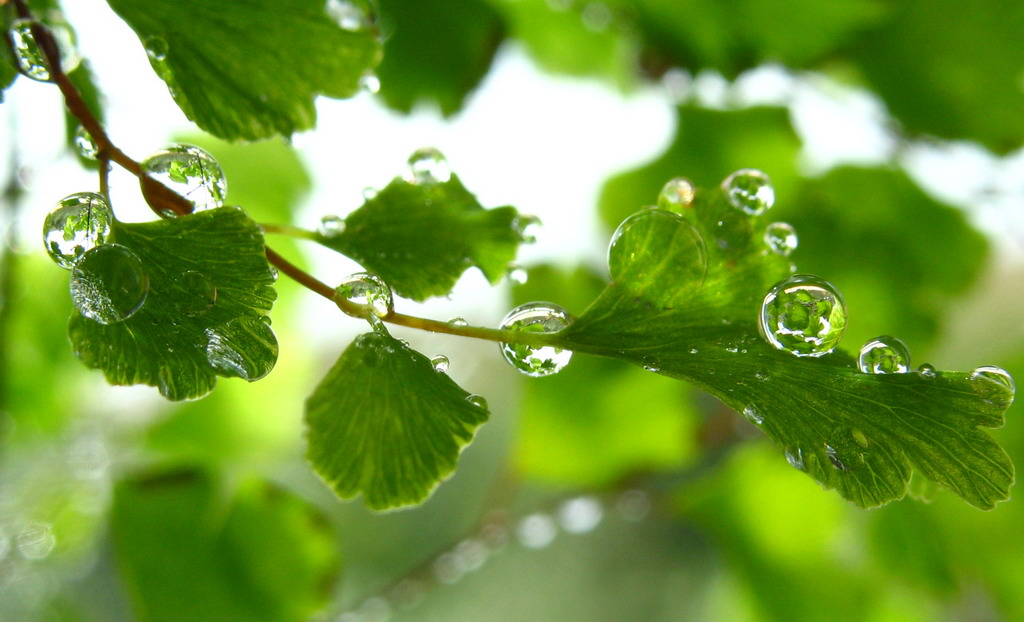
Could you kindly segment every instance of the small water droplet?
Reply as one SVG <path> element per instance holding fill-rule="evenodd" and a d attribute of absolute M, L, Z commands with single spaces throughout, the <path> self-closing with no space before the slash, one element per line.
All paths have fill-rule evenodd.
<path fill-rule="evenodd" d="M 825 449 L 826 455 L 834 468 L 844 471 L 848 470 L 848 467 L 838 455 L 836 450 L 830 445 L 826 444 Z"/>
<path fill-rule="evenodd" d="M 475 394 L 470 394 L 465 398 L 468 403 L 479 410 L 488 410 L 488 404 L 486 400 L 483 396 Z"/>
<path fill-rule="evenodd" d="M 317 230 L 320 235 L 327 238 L 332 238 L 341 235 L 345 229 L 345 220 L 337 215 L 327 215 L 322 217 Z"/>
<path fill-rule="evenodd" d="M 369 28 L 371 24 L 371 20 L 369 16 L 362 6 L 350 0 L 326 0 L 325 9 L 329 17 L 342 29 L 351 32 L 357 32 L 365 30 Z"/>
<path fill-rule="evenodd" d="M 857 443 L 859 445 L 863 448 L 867 448 L 870 442 L 864 432 L 859 429 L 854 428 L 851 432 L 851 435 Z"/>
<path fill-rule="evenodd" d="M 762 425 L 764 421 L 763 415 L 752 405 L 747 405 L 743 411 L 743 415 L 747 420 L 756 425 Z"/>
<path fill-rule="evenodd" d="M 909 350 L 903 341 L 891 336 L 883 335 L 867 341 L 860 349 L 858 360 L 858 366 L 863 373 L 881 374 L 908 373 L 910 366 L 910 355 Z"/>
<path fill-rule="evenodd" d="M 508 267 L 507 276 L 511 282 L 517 285 L 524 285 L 528 280 L 528 274 L 526 270 L 517 264 L 512 264 Z"/>
<path fill-rule="evenodd" d="M 792 467 L 802 471 L 805 470 L 805 467 L 801 448 L 797 448 L 793 449 L 785 449 L 785 457 Z"/>
<path fill-rule="evenodd" d="M 846 307 L 841 295 L 831 284 L 817 276 L 798 274 L 779 282 L 770 289 L 762 303 L 758 326 L 762 336 L 774 347 L 800 357 L 820 357 L 833 351 L 846 329 Z"/>
<path fill-rule="evenodd" d="M 542 225 L 541 218 L 531 215 L 520 215 L 513 219 L 512 226 L 519 234 L 522 241 L 529 244 L 535 243 L 537 239 L 537 233 Z"/>
<path fill-rule="evenodd" d="M 645 370 L 653 372 L 659 372 L 661 368 L 661 362 L 659 357 L 655 355 L 647 355 L 642 358 L 642 365 Z"/>
<path fill-rule="evenodd" d="M 559 508 L 558 513 L 559 524 L 567 533 L 580 534 L 590 532 L 598 526 L 603 518 L 604 512 L 599 501 L 591 496 L 580 496 L 563 502 Z"/>
<path fill-rule="evenodd" d="M 440 151 L 432 147 L 426 147 L 414 151 L 408 158 L 409 173 L 408 182 L 423 185 L 448 182 L 451 177 L 451 171 L 447 159 Z"/>
<path fill-rule="evenodd" d="M 27 524 L 15 538 L 17 548 L 26 559 L 39 560 L 46 558 L 56 547 L 57 539 L 52 527 L 49 523 L 37 522 L 32 522 Z"/>
<path fill-rule="evenodd" d="M 342 297 L 352 303 L 366 307 L 376 317 L 383 318 L 393 311 L 393 296 L 390 287 L 379 277 L 363 272 L 350 275 L 336 288 L 337 293 Z"/>
<path fill-rule="evenodd" d="M 770 379 L 770 375 L 767 371 L 763 370 L 759 370 L 755 372 L 755 378 L 760 381 L 766 381 Z"/>
<path fill-rule="evenodd" d="M 132 316 L 143 306 L 149 291 L 149 281 L 141 261 L 132 251 L 115 243 L 98 246 L 87 252 L 74 264 L 70 284 L 71 301 L 82 315 L 105 325 L 121 322 Z"/>
<path fill-rule="evenodd" d="M 688 352 L 692 355 L 694 355 L 698 353 L 698 349 L 696 348 L 690 348 Z"/>
<path fill-rule="evenodd" d="M 937 372 L 934 366 L 926 363 L 919 366 L 916 372 L 921 376 L 927 378 L 933 378 L 937 377 Z"/>
<path fill-rule="evenodd" d="M 759 216 L 772 207 L 775 199 L 775 194 L 769 178 L 765 173 L 755 169 L 743 169 L 735 171 L 722 182 L 722 189 L 731 204 L 735 207 L 750 215 Z"/>
<path fill-rule="evenodd" d="M 452 326 L 460 327 L 464 327 L 469 325 L 467 320 L 462 317 L 457 316 L 448 320 L 448 324 Z"/>
<path fill-rule="evenodd" d="M 362 196 L 365 201 L 370 201 L 376 198 L 379 194 L 379 190 L 375 188 L 371 187 L 365 187 L 362 192 Z"/>
<path fill-rule="evenodd" d="M 174 303 L 182 314 L 191 317 L 197 317 L 208 311 L 217 301 L 218 291 L 213 282 L 205 275 L 200 272 L 191 270 L 183 273 L 174 281 L 175 293 Z"/>
<path fill-rule="evenodd" d="M 557 534 L 557 527 L 553 519 L 546 514 L 536 513 L 525 517 L 519 523 L 516 531 L 519 542 L 525 547 L 532 549 L 539 549 L 547 547 L 555 538 Z"/>
<path fill-rule="evenodd" d="M 520 372 L 531 377 L 539 377 L 548 376 L 559 372 L 568 364 L 572 357 L 572 351 L 552 346 L 543 346 L 535 347 L 522 344 L 508 343 L 500 343 L 500 350 L 507 361 Z M 569 326 L 572 319 L 567 311 L 555 304 L 546 302 L 531 302 L 519 306 L 508 313 L 500 325 L 500 329 L 536 333 L 555 333 Z"/>
<path fill-rule="evenodd" d="M 775 253 L 784 257 L 788 257 L 798 246 L 798 238 L 795 230 L 790 224 L 783 222 L 776 222 L 768 225 L 765 230 L 764 239 L 768 247 Z"/>
<path fill-rule="evenodd" d="M 81 58 L 77 50 L 73 30 L 58 12 L 51 12 L 43 23 L 28 19 L 17 19 L 12 22 L 8 34 L 12 49 L 15 55 L 19 71 L 25 76 L 37 81 L 50 81 L 52 77 L 45 55 L 32 32 L 33 23 L 47 30 L 57 45 L 59 51 L 61 71 L 67 75 L 79 66 Z"/>
<path fill-rule="evenodd" d="M 251 382 L 261 379 L 271 372 L 276 362 L 278 354 L 278 342 L 270 325 L 260 317 L 244 316 L 230 321 L 216 328 L 206 329 L 205 334 L 207 338 L 206 355 L 208 363 L 222 375 L 229 377 L 238 377 Z"/>
<path fill-rule="evenodd" d="M 83 158 L 89 160 L 96 160 L 98 155 L 98 148 L 90 133 L 81 125 L 76 129 L 73 142 L 77 152 Z"/>
<path fill-rule="evenodd" d="M 365 74 L 360 78 L 359 83 L 360 88 L 364 91 L 371 94 L 377 94 L 382 86 L 379 78 L 375 73 L 371 72 L 366 74 Z"/>
<path fill-rule="evenodd" d="M 167 41 L 163 38 L 158 36 L 150 36 L 145 39 L 143 44 L 148 57 L 153 61 L 159 63 L 165 61 L 169 50 Z"/>
<path fill-rule="evenodd" d="M 82 192 L 70 195 L 61 200 L 45 218 L 43 232 L 44 244 L 49 255 L 59 266 L 69 269 L 80 259 L 85 252 L 105 243 L 110 234 L 114 217 L 109 205 L 104 197 L 98 194 L 89 192 Z"/>
<path fill-rule="evenodd" d="M 681 212 L 692 205 L 696 194 L 696 189 L 690 180 L 682 177 L 677 177 L 668 181 L 663 187 L 659 195 L 657 202 L 659 208 L 672 212 Z"/>
<path fill-rule="evenodd" d="M 221 166 L 211 154 L 196 146 L 184 144 L 174 144 L 152 155 L 142 163 L 143 169 L 152 177 L 189 201 L 194 207 L 194 211 L 202 211 L 223 206 L 227 191 L 227 181 Z"/>
<path fill-rule="evenodd" d="M 450 362 L 447 356 L 443 355 L 437 355 L 429 359 L 435 371 L 442 373 L 446 373 L 449 368 Z"/>

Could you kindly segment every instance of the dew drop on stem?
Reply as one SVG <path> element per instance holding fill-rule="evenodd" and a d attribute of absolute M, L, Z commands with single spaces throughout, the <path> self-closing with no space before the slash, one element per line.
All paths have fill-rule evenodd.
<path fill-rule="evenodd" d="M 367 308 L 374 317 L 381 318 L 387 316 L 393 309 L 393 297 L 391 289 L 383 280 L 376 276 L 365 272 L 359 272 L 351 275 L 335 288 L 337 293 L 350 302 Z"/>
<path fill-rule="evenodd" d="M 142 166 L 147 174 L 181 196 L 193 206 L 194 211 L 202 211 L 223 206 L 227 192 L 227 181 L 221 166 L 210 153 L 194 145 L 182 144 L 175 144 L 162 149 L 142 162 Z"/>
<path fill-rule="evenodd" d="M 572 357 L 572 351 L 552 346 L 529 346 L 521 343 L 499 343 L 500 350 L 508 363 L 520 372 L 531 377 L 540 377 L 552 375 L 564 369 Z M 501 323 L 500 329 L 534 333 L 555 333 L 569 326 L 572 319 L 566 310 L 552 303 L 546 302 L 531 302 L 519 306 L 508 313 Z"/>

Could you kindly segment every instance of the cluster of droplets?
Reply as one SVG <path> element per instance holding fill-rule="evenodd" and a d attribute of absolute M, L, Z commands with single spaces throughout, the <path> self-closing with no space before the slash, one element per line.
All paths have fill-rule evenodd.
<path fill-rule="evenodd" d="M 74 32 L 59 13 L 51 12 L 42 23 L 29 19 L 17 19 L 11 25 L 8 31 L 10 46 L 14 53 L 19 71 L 25 76 L 38 81 L 50 81 L 53 73 L 47 61 L 46 56 L 33 31 L 33 26 L 46 30 L 57 45 L 61 71 L 66 74 L 77 68 L 81 61 L 75 42 Z"/>
<path fill-rule="evenodd" d="M 221 165 L 210 153 L 194 145 L 182 144 L 173 144 L 155 153 L 142 162 L 142 168 L 147 174 L 184 198 L 192 205 L 194 211 L 202 211 L 223 206 L 227 192 L 227 181 Z M 168 217 L 174 214 L 163 214 Z"/>
<path fill-rule="evenodd" d="M 375 275 L 363 272 L 350 275 L 336 287 L 337 294 L 342 298 L 367 310 L 369 318 L 383 318 L 392 312 L 394 306 L 392 290 L 384 281 Z"/>
<path fill-rule="evenodd" d="M 567 366 L 572 357 L 572 351 L 548 345 L 532 346 L 519 343 L 509 343 L 503 342 L 499 344 L 501 352 L 507 362 L 520 372 L 530 377 L 542 377 L 556 374 Z M 571 324 L 572 318 L 566 310 L 557 305 L 547 302 L 532 302 L 518 306 L 507 314 L 500 325 L 501 329 L 519 332 L 547 334 L 559 332 Z"/>

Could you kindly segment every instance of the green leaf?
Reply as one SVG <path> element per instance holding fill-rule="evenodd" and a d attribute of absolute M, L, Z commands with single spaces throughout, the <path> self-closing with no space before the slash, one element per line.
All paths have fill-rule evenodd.
<path fill-rule="evenodd" d="M 133 478 L 119 483 L 115 491 L 111 521 L 114 546 L 122 577 L 129 589 L 138 619 L 153 622 L 185 620 L 227 622 L 235 621 L 288 622 L 304 620 L 326 605 L 339 567 L 333 535 L 320 512 L 297 496 L 264 481 L 250 480 L 234 491 L 226 491 L 202 471 L 184 470 L 155 476 Z"/>
<path fill-rule="evenodd" d="M 955 12 L 948 11 L 948 5 L 937 0 L 912 0 L 892 4 L 890 17 L 876 28 L 866 29 L 850 47 L 849 54 L 875 91 L 883 97 L 890 112 L 900 120 L 904 129 L 911 134 L 930 134 L 950 139 L 964 139 L 978 141 L 997 153 L 1004 154 L 1024 146 L 1024 118 L 1017 112 L 1024 107 L 1024 91 L 1021 87 L 1021 75 L 1024 68 L 1019 45 L 1024 35 L 1024 6 L 1019 3 L 1004 4 L 975 0 L 959 3 Z"/>
<path fill-rule="evenodd" d="M 319 242 L 356 260 L 368 270 L 384 279 L 399 295 L 417 300 L 448 294 L 461 274 L 472 265 L 478 267 L 490 282 L 495 283 L 503 277 L 523 238 L 522 229 L 524 221 L 512 206 L 484 209 L 454 174 L 448 182 L 412 183 L 398 178 L 346 218 L 344 230 L 339 234 L 328 236 L 317 234 Z"/>
<path fill-rule="evenodd" d="M 445 374 L 435 370 L 429 359 L 392 337 L 380 326 L 377 331 L 360 335 L 346 350 L 306 402 L 308 457 L 314 468 L 340 497 L 349 498 L 361 493 L 368 507 L 381 510 L 419 503 L 429 496 L 435 487 L 453 472 L 460 451 L 471 441 L 476 430 L 488 417 L 486 406 L 458 386 Z"/>
<path fill-rule="evenodd" d="M 861 373 L 850 356 L 840 351 L 817 358 L 798 358 L 772 347 L 759 334 L 757 324 L 762 300 L 771 286 L 792 274 L 788 260 L 769 251 L 762 240 L 765 223 L 733 208 L 719 189 L 699 191 L 693 207 L 683 208 L 686 218 L 651 211 L 617 233 L 613 281 L 575 323 L 557 335 L 554 345 L 630 361 L 691 382 L 716 395 L 732 408 L 762 420 L 761 429 L 786 451 L 792 462 L 823 484 L 864 508 L 904 497 L 912 467 L 981 509 L 1007 498 L 1014 468 L 1008 456 L 981 427 L 1000 427 L 1013 392 L 998 383 L 966 373 L 943 372 L 931 377 L 918 373 L 880 375 Z M 702 257 L 692 232 L 704 239 L 708 261 L 705 279 L 691 276 Z"/>
<path fill-rule="evenodd" d="M 418 103 L 424 101 L 436 102 L 445 116 L 450 116 L 460 109 L 466 96 L 479 84 L 489 69 L 495 53 L 504 36 L 505 28 L 501 17 L 488 3 L 481 0 L 461 0 L 455 9 L 448 0 L 380 0 L 382 26 L 387 33 L 384 57 L 378 70 L 381 83 L 381 95 L 389 107 L 407 113 Z"/>
<path fill-rule="evenodd" d="M 74 311 L 69 324 L 69 335 L 76 355 L 89 367 L 101 369 L 112 384 L 146 384 L 158 387 L 162 394 L 172 400 L 198 398 L 213 390 L 217 376 L 240 377 L 253 381 L 269 373 L 277 358 L 277 343 L 266 317 L 277 295 L 272 286 L 275 276 L 266 259 L 262 234 L 258 226 L 239 208 L 225 207 L 166 220 L 139 224 L 115 223 L 111 240 L 133 252 L 141 260 L 148 283 L 148 293 L 141 309 L 124 321 L 105 325 Z"/>
<path fill-rule="evenodd" d="M 204 0 L 109 0 L 109 4 L 129 25 L 151 50 L 161 50 L 150 57 L 153 65 L 186 115 L 206 131 L 226 139 L 259 139 L 277 135 L 290 136 L 293 132 L 313 128 L 316 118 L 314 99 L 318 94 L 341 99 L 358 93 L 360 78 L 373 69 L 380 59 L 380 44 L 374 29 L 344 30 L 327 13 L 324 0 L 244 0 L 212 3 Z"/>
<path fill-rule="evenodd" d="M 7 41 L 7 33 L 13 20 L 13 4 L 10 5 L 0 6 L 0 29 L 4 34 L 5 40 L 0 51 L 0 103 L 4 102 L 4 91 L 12 84 L 19 73 L 16 61 L 12 51 Z"/>

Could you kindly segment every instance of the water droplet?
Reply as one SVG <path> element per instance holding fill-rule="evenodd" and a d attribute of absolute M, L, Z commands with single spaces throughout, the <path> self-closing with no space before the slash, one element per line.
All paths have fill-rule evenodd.
<path fill-rule="evenodd" d="M 197 271 L 189 271 L 183 273 L 174 281 L 175 293 L 175 299 L 174 303 L 181 313 L 190 317 L 197 317 L 209 310 L 217 301 L 218 291 L 213 282 L 205 275 Z"/>
<path fill-rule="evenodd" d="M 612 280 L 622 284 L 636 283 L 646 285 L 651 277 L 649 270 L 656 269 L 660 288 L 647 287 L 647 299 L 666 308 L 675 306 L 702 284 L 707 271 L 707 250 L 702 236 L 691 223 L 679 215 L 662 209 L 652 209 L 635 213 L 621 223 L 612 237 L 608 253 L 609 272 Z M 653 247 L 661 257 L 651 256 Z"/>
<path fill-rule="evenodd" d="M 858 360 L 858 366 L 863 373 L 881 374 L 906 373 L 910 367 L 910 353 L 904 342 L 897 338 L 883 335 L 867 341 L 860 349 Z"/>
<path fill-rule="evenodd" d="M 245 316 L 234 319 L 219 327 L 205 330 L 205 334 L 207 338 L 206 355 L 208 363 L 222 375 L 229 377 L 238 377 L 250 382 L 258 380 L 270 373 L 276 362 L 278 354 L 278 342 L 270 325 L 260 317 Z"/>
<path fill-rule="evenodd" d="M 766 381 L 770 379 L 770 375 L 767 371 L 763 370 L 759 370 L 755 372 L 755 378 L 760 381 Z"/>
<path fill-rule="evenodd" d="M 747 405 L 743 411 L 743 415 L 747 420 L 756 425 L 762 425 L 764 420 L 763 415 L 752 405 Z"/>
<path fill-rule="evenodd" d="M 841 460 L 836 451 L 831 445 L 825 444 L 825 449 L 826 455 L 834 468 L 844 471 L 848 470 L 848 466 Z"/>
<path fill-rule="evenodd" d="M 325 9 L 329 17 L 342 29 L 351 32 L 357 32 L 365 30 L 369 28 L 371 24 L 370 18 L 365 10 L 355 2 L 348 0 L 327 0 Z"/>
<path fill-rule="evenodd" d="M 44 244 L 49 255 L 60 266 L 69 269 L 80 259 L 85 252 L 105 243 L 110 234 L 114 216 L 105 198 L 98 194 L 89 192 L 83 192 L 70 195 L 61 200 L 47 216 L 44 222 Z"/>
<path fill-rule="evenodd" d="M 475 394 L 470 394 L 465 398 L 468 403 L 479 410 L 487 410 L 488 404 L 486 400 L 483 396 Z"/>
<path fill-rule="evenodd" d="M 975 369 L 970 376 L 975 389 L 987 402 L 1003 409 L 1008 408 L 1015 398 L 1015 384 L 1011 375 L 1004 369 L 994 366 L 983 366 Z"/>
<path fill-rule="evenodd" d="M 731 204 L 735 207 L 750 215 L 759 216 L 774 205 L 775 195 L 774 190 L 767 175 L 757 169 L 742 169 L 736 171 L 727 177 L 722 183 L 722 188 Z"/>
<path fill-rule="evenodd" d="M 869 444 L 869 440 L 862 430 L 856 428 L 851 431 L 851 435 L 857 443 L 859 445 L 863 448 L 867 448 Z"/>
<path fill-rule="evenodd" d="M 465 318 L 456 316 L 448 320 L 448 322 L 451 326 L 462 327 L 468 326 L 468 322 Z"/>
<path fill-rule="evenodd" d="M 526 270 L 520 266 L 515 264 L 512 264 L 508 266 L 507 275 L 511 282 L 517 285 L 524 285 L 528 280 L 528 274 Z"/>
<path fill-rule="evenodd" d="M 785 449 L 785 457 L 792 467 L 802 471 L 805 470 L 805 466 L 801 449 L 798 448 L 794 449 Z"/>
<path fill-rule="evenodd" d="M 51 12 L 44 24 L 28 19 L 18 19 L 12 22 L 8 34 L 19 69 L 23 75 L 37 81 L 50 81 L 52 76 L 44 53 L 32 32 L 33 23 L 47 30 L 55 41 L 59 51 L 61 69 L 64 74 L 72 72 L 80 63 L 81 58 L 77 50 L 73 31 L 60 14 Z"/>
<path fill-rule="evenodd" d="M 366 307 L 375 317 L 382 318 L 388 315 L 393 309 L 393 296 L 390 287 L 379 277 L 363 272 L 350 275 L 336 288 L 337 293 L 348 301 Z"/>
<path fill-rule="evenodd" d="M 21 554 L 27 559 L 34 560 L 44 559 L 52 552 L 56 545 L 57 539 L 50 524 L 39 522 L 33 522 L 26 525 L 16 537 L 16 545 Z"/>
<path fill-rule="evenodd" d="M 540 218 L 532 215 L 520 215 L 513 219 L 512 226 L 519 234 L 522 241 L 529 244 L 535 243 L 537 239 L 537 233 L 542 225 Z"/>
<path fill-rule="evenodd" d="M 642 358 L 642 365 L 645 370 L 653 372 L 659 372 L 661 368 L 660 358 L 655 355 L 647 355 Z"/>
<path fill-rule="evenodd" d="M 564 501 L 558 511 L 558 516 L 561 527 L 568 533 L 579 534 L 590 532 L 599 525 L 603 517 L 604 512 L 599 501 L 595 498 L 590 496 L 582 496 Z"/>
<path fill-rule="evenodd" d="M 73 142 L 78 154 L 83 158 L 89 160 L 96 160 L 98 155 L 98 148 L 94 140 L 91 135 L 82 125 L 76 129 Z"/>
<path fill-rule="evenodd" d="M 484 543 L 479 540 L 473 539 L 467 539 L 458 543 L 452 551 L 456 557 L 464 572 L 472 572 L 481 568 L 484 564 L 490 555 L 490 551 Z"/>
<path fill-rule="evenodd" d="M 116 243 L 98 246 L 87 252 L 74 264 L 70 284 L 71 297 L 75 306 L 82 315 L 105 325 L 121 322 L 132 316 L 143 306 L 149 292 L 149 281 L 141 261 L 132 251 Z"/>
<path fill-rule="evenodd" d="M 923 364 L 917 368 L 917 373 L 921 376 L 927 378 L 933 378 L 937 377 L 937 372 L 934 366 L 927 364 Z"/>
<path fill-rule="evenodd" d="M 227 182 L 221 166 L 213 156 L 206 151 L 196 146 L 184 144 L 174 144 L 152 155 L 142 163 L 143 168 L 149 175 L 186 199 L 193 205 L 196 212 L 223 206 L 227 191 Z"/>
<path fill-rule="evenodd" d="M 531 549 L 540 549 L 550 545 L 557 535 L 557 527 L 554 521 L 550 516 L 540 513 L 536 513 L 525 517 L 520 522 L 516 531 L 519 542 L 524 546 Z"/>
<path fill-rule="evenodd" d="M 769 248 L 775 253 L 784 257 L 788 257 L 798 246 L 798 240 L 795 229 L 789 224 L 784 222 L 776 222 L 768 225 L 765 230 L 764 239 Z"/>
<path fill-rule="evenodd" d="M 437 355 L 429 359 L 435 371 L 442 373 L 446 373 L 449 368 L 450 362 L 447 356 L 443 355 Z"/>
<path fill-rule="evenodd" d="M 345 220 L 337 215 L 327 215 L 322 218 L 317 230 L 320 235 L 327 238 L 332 238 L 341 235 L 345 229 Z"/>
<path fill-rule="evenodd" d="M 381 83 L 379 77 L 374 73 L 370 72 L 362 76 L 359 81 L 359 85 L 362 90 L 371 94 L 375 94 L 379 92 L 381 87 Z"/>
<path fill-rule="evenodd" d="M 568 364 L 572 357 L 572 351 L 552 346 L 533 346 L 511 343 L 500 343 L 500 350 L 507 361 L 520 372 L 531 377 L 539 377 L 548 376 L 559 372 Z M 518 306 L 507 314 L 501 324 L 500 329 L 534 333 L 555 333 L 569 326 L 572 320 L 568 312 L 559 306 L 546 302 L 532 302 Z"/>
<path fill-rule="evenodd" d="M 682 177 L 677 177 L 668 181 L 663 187 L 659 195 L 657 202 L 659 208 L 673 212 L 680 212 L 684 209 L 691 206 L 695 197 L 696 189 L 690 180 Z"/>
<path fill-rule="evenodd" d="M 1011 392 L 1015 392 L 1015 384 L 1011 375 L 1005 370 L 999 367 L 993 366 L 983 366 L 975 369 L 971 375 L 971 379 L 975 381 L 986 381 L 993 382 L 1007 389 Z"/>
<path fill-rule="evenodd" d="M 449 181 L 451 177 L 451 171 L 446 158 L 440 151 L 432 147 L 426 147 L 414 151 L 408 159 L 409 173 L 408 182 L 418 184 L 425 184 L 443 183 Z"/>
<path fill-rule="evenodd" d="M 690 348 L 688 352 L 692 355 L 698 354 L 698 349 L 696 348 Z"/>
<path fill-rule="evenodd" d="M 362 196 L 365 201 L 370 201 L 376 198 L 379 193 L 378 189 L 371 187 L 365 187 L 362 192 Z"/>
<path fill-rule="evenodd" d="M 798 274 L 779 282 L 770 289 L 761 305 L 759 329 L 763 337 L 776 348 L 801 357 L 818 357 L 829 353 L 836 347 L 846 328 L 846 307 L 841 295 L 831 284 L 817 276 Z"/>
<path fill-rule="evenodd" d="M 159 63 L 165 61 L 169 50 L 167 41 L 161 37 L 157 36 L 151 36 L 146 38 L 143 44 L 148 57 L 153 61 Z"/>

